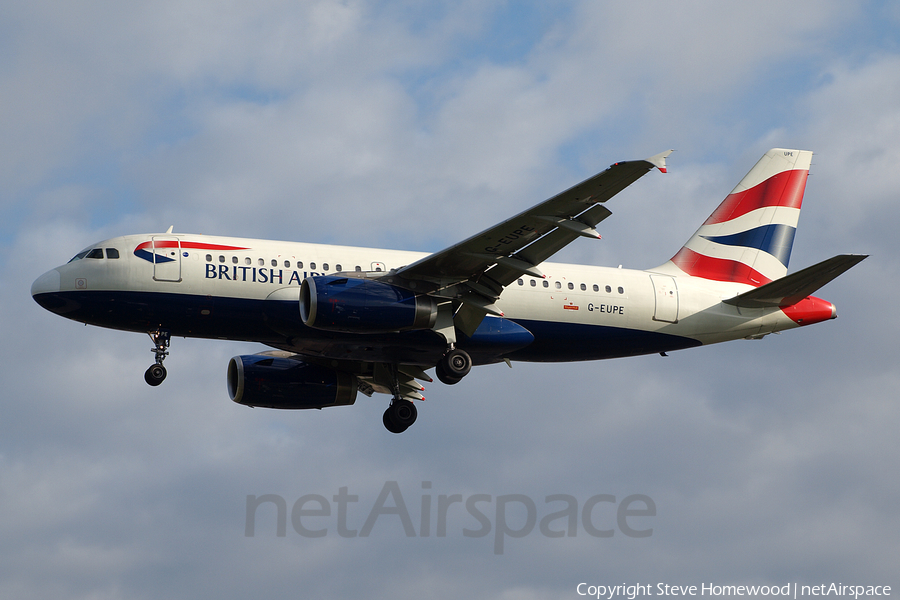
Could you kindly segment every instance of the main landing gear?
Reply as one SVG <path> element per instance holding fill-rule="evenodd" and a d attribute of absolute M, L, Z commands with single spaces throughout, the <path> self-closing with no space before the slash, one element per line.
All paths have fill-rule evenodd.
<path fill-rule="evenodd" d="M 465 351 L 455 348 L 448 351 L 436 365 L 435 370 L 437 377 L 442 383 L 450 385 L 457 383 L 470 372 L 472 365 L 472 359 Z"/>
<path fill-rule="evenodd" d="M 401 390 L 398 368 L 394 365 L 390 384 L 392 388 L 393 396 L 392 402 L 383 414 L 383 423 L 386 429 L 392 433 L 401 433 L 411 426 L 417 419 L 417 408 L 409 396 L 405 397 Z M 465 351 L 452 347 L 436 365 L 436 374 L 439 380 L 446 384 L 454 384 L 459 382 L 470 372 L 472 365 L 472 359 Z M 412 397 L 422 398 L 416 393 Z M 422 377 L 426 377 L 423 373 Z"/>
<path fill-rule="evenodd" d="M 407 429 L 416 421 L 417 415 L 417 409 L 412 399 L 405 397 L 401 389 L 400 373 L 397 365 L 392 365 L 390 377 L 390 384 L 393 397 L 391 403 L 385 411 L 383 415 L 383 423 L 385 427 L 389 432 L 397 434 L 401 433 Z M 422 397 L 416 393 L 413 397 Z"/>
<path fill-rule="evenodd" d="M 412 401 L 401 398 L 394 398 L 389 406 L 385 411 L 383 417 L 383 423 L 386 429 L 392 433 L 398 434 L 403 432 L 415 422 L 417 417 L 417 410 L 415 405 Z"/>
<path fill-rule="evenodd" d="M 148 332 L 155 345 L 151 350 L 155 355 L 155 363 L 148 368 L 144 376 L 146 382 L 152 386 L 157 386 L 161 384 L 166 377 L 167 373 L 163 363 L 165 357 L 169 354 L 168 349 L 170 342 L 170 331 L 159 329 L 154 332 Z"/>

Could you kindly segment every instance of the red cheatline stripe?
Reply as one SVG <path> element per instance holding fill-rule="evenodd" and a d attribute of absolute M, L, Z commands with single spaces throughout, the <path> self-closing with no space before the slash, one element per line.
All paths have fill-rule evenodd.
<path fill-rule="evenodd" d="M 245 250 L 250 249 L 245 247 L 222 245 L 208 244 L 197 242 L 189 242 L 181 241 L 181 248 L 197 249 L 220 250 Z"/>
<path fill-rule="evenodd" d="M 714 280 L 749 284 L 757 287 L 771 281 L 771 280 L 747 265 L 738 261 L 716 258 L 703 255 L 684 247 L 670 260 L 688 275 Z"/>
<path fill-rule="evenodd" d="M 220 245 L 196 242 L 184 241 L 180 241 L 180 247 L 184 249 L 194 249 L 217 250 L 223 251 L 228 250 L 247 250 L 250 248 L 236 246 Z M 159 248 L 179 248 L 179 242 L 174 240 L 168 241 L 161 241 L 151 241 L 143 242 L 136 247 L 136 250 L 144 249 L 152 247 Z"/>
<path fill-rule="evenodd" d="M 751 188 L 741 192 L 729 194 L 726 198 L 706 221 L 704 225 L 719 223 L 731 220 L 760 208 L 778 206 L 801 209 L 802 200 L 808 175 L 808 170 L 791 170 L 779 173 Z"/>

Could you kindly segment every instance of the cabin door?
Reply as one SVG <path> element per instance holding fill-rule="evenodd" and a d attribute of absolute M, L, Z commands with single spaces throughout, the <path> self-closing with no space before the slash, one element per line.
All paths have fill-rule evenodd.
<path fill-rule="evenodd" d="M 181 251 L 180 242 L 178 238 L 171 236 L 155 236 L 151 238 L 152 240 L 152 247 L 151 251 L 153 256 L 154 272 L 154 281 L 180 282 L 182 280 L 181 271 Z"/>

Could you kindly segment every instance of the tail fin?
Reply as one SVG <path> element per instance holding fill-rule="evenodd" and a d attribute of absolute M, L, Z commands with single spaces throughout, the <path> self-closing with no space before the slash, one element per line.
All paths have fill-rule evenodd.
<path fill-rule="evenodd" d="M 786 275 L 789 260 L 813 152 L 775 148 L 767 152 L 741 181 L 675 256 L 658 270 L 721 281 L 743 283 L 757 287 Z"/>

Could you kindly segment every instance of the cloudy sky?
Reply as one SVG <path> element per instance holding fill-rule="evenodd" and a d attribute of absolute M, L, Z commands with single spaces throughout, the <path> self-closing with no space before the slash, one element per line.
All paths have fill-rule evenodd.
<path fill-rule="evenodd" d="M 900 589 L 900 484 L 898 478 L 900 370 L 896 359 L 900 136 L 900 10 L 893 2 L 428 2 L 164 1 L 143 3 L 15 1 L 0 3 L 0 321 L 3 395 L 0 417 L 0 595 L 5 598 L 240 598 L 266 596 L 333 598 L 577 598 L 577 584 L 888 584 Z M 150 389 L 141 376 L 152 360 L 147 336 L 84 327 L 41 310 L 28 296 L 32 280 L 95 241 L 128 233 L 175 231 L 436 251 L 622 160 L 643 158 L 674 147 L 667 175 L 653 173 L 613 200 L 600 242 L 577 241 L 560 256 L 565 261 L 649 269 L 669 258 L 767 149 L 777 146 L 816 151 L 791 265 L 792 271 L 845 251 L 872 257 L 820 291 L 839 308 L 839 320 L 776 336 L 656 356 L 595 363 L 480 367 L 456 387 L 431 384 L 415 426 L 401 436 L 386 433 L 380 421 L 388 397 L 360 398 L 354 407 L 296 413 L 248 409 L 228 401 L 224 372 L 230 356 L 262 350 L 253 344 L 175 339 L 164 385 Z M 288 513 L 285 535 L 278 535 L 275 503 L 262 504 L 248 534 L 247 497 L 281 497 L 289 513 L 305 495 L 325 498 L 331 516 L 301 516 L 319 503 L 299 504 L 298 521 L 325 536 L 302 536 Z M 579 514 L 573 536 L 554 537 L 540 529 L 540 521 L 568 506 L 554 495 L 573 497 Z M 651 500 L 656 516 L 630 516 L 623 528 L 615 511 L 646 508 L 644 499 L 622 507 L 633 494 Z M 528 525 L 524 497 L 534 502 L 538 524 L 524 538 L 495 534 Z M 444 535 L 438 535 L 439 496 L 463 498 L 449 509 Z M 612 531 L 612 537 L 593 537 L 580 514 L 593 497 L 592 528 Z M 479 499 L 489 530 L 465 508 Z M 338 514 L 341 489 L 350 496 L 343 525 Z M 413 536 L 404 528 L 398 497 L 411 517 Z M 566 531 L 567 518 L 558 518 L 547 531 Z"/>

